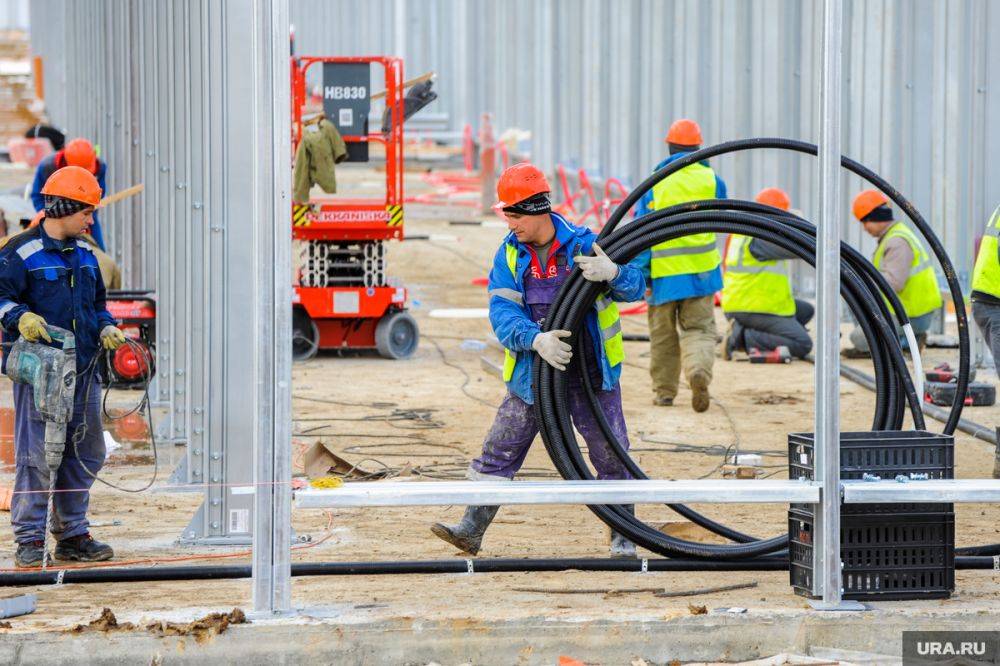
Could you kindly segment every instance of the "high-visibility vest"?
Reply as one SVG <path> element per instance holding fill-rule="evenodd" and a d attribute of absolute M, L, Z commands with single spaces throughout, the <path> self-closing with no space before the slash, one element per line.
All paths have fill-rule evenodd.
<path fill-rule="evenodd" d="M 598 323 L 605 353 L 609 364 L 612 368 L 622 363 L 624 359 L 624 350 L 622 329 L 618 307 L 608 293 L 601 293 L 595 303 Z M 513 375 L 516 364 L 516 354 L 505 348 L 505 354 L 503 370 L 503 380 L 508 383 Z M 513 277 L 517 279 L 516 269 L 518 250 L 515 245 L 508 243 L 505 250 L 506 263 Z"/>
<path fill-rule="evenodd" d="M 973 273 L 972 284 L 972 289 L 995 297 L 1000 299 L 1000 262 L 998 262 L 998 235 L 1000 235 L 1000 206 L 994 212 L 987 226 L 981 241 Z"/>
<path fill-rule="evenodd" d="M 715 234 L 710 232 L 686 236 L 651 246 L 650 274 L 653 279 L 677 275 L 701 273 L 712 270 L 721 264 L 721 256 L 717 247 Z M 700 163 L 696 163 L 686 167 L 655 185 L 653 189 L 653 210 L 660 210 L 682 203 L 716 198 L 716 177 L 712 168 Z"/>
<path fill-rule="evenodd" d="M 726 268 L 723 278 L 722 307 L 724 312 L 758 313 L 782 316 L 792 316 L 795 312 L 795 305 L 790 280 L 786 272 L 787 262 L 783 260 L 758 261 L 750 251 L 751 236 L 734 235 L 730 242 L 726 258 Z"/>
<path fill-rule="evenodd" d="M 873 265 L 879 269 L 884 255 L 886 242 L 892 238 L 901 237 L 909 244 L 913 254 L 913 259 L 909 276 L 902 291 L 897 294 L 908 317 L 913 318 L 927 314 L 941 307 L 942 301 L 939 287 L 931 258 L 914 232 L 901 223 L 895 223 L 881 238 L 873 258 Z"/>

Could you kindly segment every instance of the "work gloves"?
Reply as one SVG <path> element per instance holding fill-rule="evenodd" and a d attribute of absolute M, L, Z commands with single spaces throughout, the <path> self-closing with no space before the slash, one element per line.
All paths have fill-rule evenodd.
<path fill-rule="evenodd" d="M 584 278 L 589 281 L 596 282 L 609 282 L 615 279 L 619 273 L 619 266 L 608 257 L 600 246 L 595 243 L 592 247 L 596 256 L 580 256 L 576 257 L 576 264 L 581 268 Z"/>
<path fill-rule="evenodd" d="M 564 371 L 572 356 L 572 347 L 560 339 L 571 336 L 571 331 L 561 330 L 553 330 L 548 332 L 538 333 L 532 343 L 532 349 L 536 351 L 542 359 L 557 369 Z"/>
<path fill-rule="evenodd" d="M 23 337 L 30 342 L 37 342 L 40 338 L 48 342 L 53 342 L 46 328 L 47 324 L 44 318 L 32 312 L 27 312 L 22 315 L 18 321 L 18 330 Z"/>
<path fill-rule="evenodd" d="M 111 351 L 115 350 L 125 343 L 126 337 L 122 331 L 115 326 L 111 325 L 107 325 L 102 330 L 100 336 L 104 349 Z"/>

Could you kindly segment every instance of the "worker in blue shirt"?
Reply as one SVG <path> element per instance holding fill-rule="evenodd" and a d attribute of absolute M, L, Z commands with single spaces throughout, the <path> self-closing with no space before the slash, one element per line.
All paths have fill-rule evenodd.
<path fill-rule="evenodd" d="M 532 390 L 532 365 L 539 358 L 560 371 L 569 371 L 569 409 L 573 424 L 587 443 L 589 456 L 599 479 L 628 479 L 630 475 L 613 451 L 593 415 L 580 378 L 579 358 L 583 357 L 603 415 L 619 442 L 628 449 L 628 439 L 621 399 L 620 377 L 625 354 L 617 302 L 634 302 L 645 292 L 641 272 L 632 266 L 615 264 L 596 243 L 597 235 L 585 227 L 575 226 L 551 209 L 551 189 L 542 171 L 529 163 L 518 163 L 505 170 L 498 181 L 496 209 L 506 218 L 510 231 L 496 251 L 488 285 L 490 323 L 505 352 L 503 378 L 509 390 L 485 439 L 480 456 L 471 462 L 468 477 L 473 480 L 509 482 L 521 467 L 539 431 Z M 586 316 L 574 350 L 566 340 L 572 333 L 564 330 L 544 330 L 550 307 L 568 277 L 578 265 L 585 280 L 601 283 L 606 287 Z M 436 536 L 470 554 L 478 554 L 484 533 L 498 512 L 498 506 L 469 506 L 458 524 L 435 523 L 431 529 Z M 610 552 L 615 557 L 635 557 L 635 544 L 614 531 L 610 536 Z"/>
<path fill-rule="evenodd" d="M 45 158 L 37 166 L 31 192 L 31 200 L 36 212 L 42 211 L 44 207 L 44 196 L 42 189 L 53 173 L 66 166 L 77 166 L 85 169 L 94 175 L 102 192 L 106 192 L 105 180 L 107 168 L 106 163 L 99 159 L 91 142 L 83 138 L 75 138 L 65 144 L 64 148 Z M 88 232 L 102 251 L 106 251 L 102 231 L 96 209 L 92 215 L 93 222 Z"/>
<path fill-rule="evenodd" d="M 714 233 L 700 233 L 657 244 L 637 256 L 631 263 L 642 269 L 651 288 L 647 299 L 651 347 L 650 371 L 654 394 L 654 405 L 671 406 L 676 398 L 682 366 L 692 393 L 692 407 L 697 413 L 708 410 L 716 341 L 716 328 L 714 316 L 714 294 L 722 288 L 721 259 Z M 705 160 L 688 166 L 661 181 L 636 204 L 635 217 L 690 201 L 726 198 L 726 185 Z M 690 119 L 679 119 L 672 124 L 666 138 L 671 156 L 656 166 L 656 171 L 698 149 L 702 141 L 700 126 Z"/>
<path fill-rule="evenodd" d="M 126 339 L 105 306 L 105 289 L 97 261 L 87 241 L 80 238 L 87 230 L 102 192 L 94 175 L 82 167 L 70 166 L 57 170 L 43 186 L 44 214 L 41 223 L 9 239 L 0 252 L 0 319 L 5 344 L 23 337 L 31 342 L 52 341 L 47 326 L 56 326 L 75 333 L 77 370 L 73 415 L 67 429 L 64 455 L 57 473 L 51 530 L 57 542 L 54 555 L 57 560 L 98 561 L 113 558 L 113 549 L 91 538 L 87 516 L 90 488 L 105 459 L 100 403 L 101 388 L 94 361 L 102 346 L 109 350 L 117 349 Z M 45 422 L 35 408 L 33 386 L 14 382 L 15 436 L 15 476 L 11 521 L 17 546 L 14 563 L 19 567 L 37 567 L 43 562 L 50 471 L 44 453 Z"/>

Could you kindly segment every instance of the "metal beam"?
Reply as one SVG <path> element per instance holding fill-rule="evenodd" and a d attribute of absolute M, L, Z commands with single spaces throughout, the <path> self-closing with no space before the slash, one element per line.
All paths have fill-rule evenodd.
<path fill-rule="evenodd" d="M 817 320 L 815 425 L 816 443 L 815 480 L 820 481 L 824 489 L 815 527 L 814 569 L 814 594 L 822 596 L 822 608 L 837 609 L 841 607 L 840 512 L 839 481 L 839 425 L 840 267 L 841 217 L 840 194 L 841 118 L 841 85 L 842 0 L 824 0 L 819 157 L 819 215 L 816 271 L 817 279 Z"/>
<path fill-rule="evenodd" d="M 401 506 L 552 504 L 609 504 L 694 502 L 707 503 L 814 503 L 819 501 L 819 484 L 802 481 L 764 480 L 757 481 L 743 480 L 602 480 L 598 481 L 561 481 L 498 483 L 471 481 L 414 483 L 402 482 L 368 483 L 347 483 L 336 489 L 307 489 L 294 492 L 297 508 Z"/>
<path fill-rule="evenodd" d="M 1000 480 L 990 479 L 971 479 L 969 480 L 936 480 L 914 481 L 902 483 L 891 480 L 877 482 L 849 481 L 843 482 L 843 501 L 848 504 L 865 503 L 901 503 L 924 502 L 961 503 L 1000 503 Z"/>
<path fill-rule="evenodd" d="M 253 264 L 238 273 L 254 280 L 251 331 L 232 329 L 230 335 L 251 337 L 258 367 L 255 373 L 256 410 L 249 415 L 256 425 L 253 440 L 254 522 L 253 537 L 253 605 L 257 614 L 273 614 L 291 611 L 291 309 L 292 295 L 291 282 L 290 181 L 290 53 L 288 0 L 255 0 L 252 4 L 253 19 L 248 37 L 252 41 L 251 62 L 252 107 L 248 111 L 256 119 L 249 139 L 254 142 L 254 171 L 249 190 L 253 197 L 253 217 L 247 221 L 253 236 Z M 244 234 L 236 231 L 236 220 L 228 237 L 234 243 L 246 242 Z M 241 37 L 234 31 L 233 42 Z"/>

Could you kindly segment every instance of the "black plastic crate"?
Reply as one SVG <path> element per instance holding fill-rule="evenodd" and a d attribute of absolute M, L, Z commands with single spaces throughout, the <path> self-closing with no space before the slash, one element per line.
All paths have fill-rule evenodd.
<path fill-rule="evenodd" d="M 907 514 L 845 516 L 842 521 L 841 546 L 843 598 L 860 601 L 932 599 L 948 598 L 954 587 L 954 513 L 938 513 L 931 514 Z M 789 514 L 789 533 L 790 581 L 797 594 L 812 597 L 813 571 L 812 564 L 814 519 L 811 512 L 791 510 Z"/>
<path fill-rule="evenodd" d="M 898 475 L 925 474 L 931 479 L 954 479 L 954 440 L 952 436 L 924 431 L 879 431 L 875 432 L 842 432 L 840 442 L 841 480 L 860 480 L 866 472 L 891 481 Z M 793 433 L 788 436 L 790 479 L 805 478 L 813 481 L 814 447 L 814 435 L 810 433 Z M 928 503 L 906 503 L 902 504 L 849 504 L 842 507 L 842 514 L 863 514 L 922 513 L 953 512 L 952 504 Z M 792 509 L 811 511 L 811 504 L 791 504 Z"/>
<path fill-rule="evenodd" d="M 873 600 L 947 598 L 954 586 L 954 516 L 952 504 L 931 503 L 885 504 L 842 504 L 841 533 L 841 556 L 843 567 L 844 599 Z M 861 480 L 866 472 L 891 481 L 898 475 L 925 474 L 931 479 L 954 479 L 953 437 L 923 431 L 841 432 L 841 479 Z M 812 596 L 812 575 L 814 504 L 792 504 L 789 513 L 789 536 L 790 580 L 798 595 Z M 789 434 L 789 478 L 813 479 L 814 437 L 808 433 Z"/>

